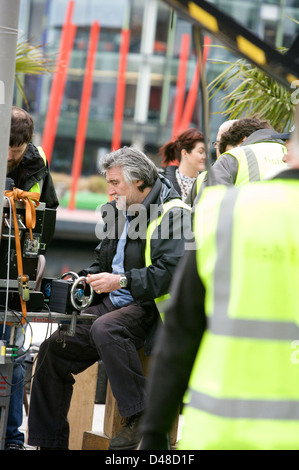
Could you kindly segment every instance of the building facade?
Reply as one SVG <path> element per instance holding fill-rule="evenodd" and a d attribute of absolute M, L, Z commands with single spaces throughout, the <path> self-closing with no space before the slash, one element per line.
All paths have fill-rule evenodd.
<path fill-rule="evenodd" d="M 72 165 L 91 26 L 97 20 L 100 28 L 96 57 L 82 169 L 82 175 L 91 175 L 97 172 L 100 157 L 111 150 L 115 126 L 116 113 L 115 104 L 120 62 L 120 46 L 124 29 L 129 31 L 129 49 L 126 58 L 125 87 L 120 139 L 121 145 L 137 144 L 159 165 L 158 149 L 176 133 L 175 119 L 178 103 L 178 76 L 186 80 L 181 88 L 185 101 L 191 88 L 196 66 L 195 48 L 191 25 L 160 0 L 75 0 L 72 21 L 76 26 L 76 30 L 59 117 L 51 164 L 51 171 L 70 174 Z M 299 30 L 299 0 L 214 0 L 213 2 L 219 9 L 232 16 L 275 47 L 289 47 Z M 20 29 L 34 44 L 44 44 L 45 53 L 56 59 L 59 48 L 69 0 L 21 0 Z M 51 94 L 52 74 L 40 76 L 27 76 L 25 80 L 25 90 L 36 127 L 36 139 L 38 144 L 42 139 Z M 206 67 L 208 83 L 219 74 L 223 65 L 212 59 L 232 60 L 230 53 L 224 49 L 217 48 L 214 40 L 208 51 Z M 224 118 L 217 113 L 221 96 L 221 92 L 210 103 L 210 133 L 211 141 L 215 140 L 217 130 Z M 202 110 L 200 94 L 198 92 L 188 123 L 202 129 Z"/>

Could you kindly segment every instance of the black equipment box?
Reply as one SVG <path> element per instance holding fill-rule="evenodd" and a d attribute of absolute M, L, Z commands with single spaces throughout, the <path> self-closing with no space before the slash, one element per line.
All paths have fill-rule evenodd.
<path fill-rule="evenodd" d="M 42 281 L 41 290 L 44 296 L 45 302 L 48 303 L 50 311 L 60 313 L 71 313 L 75 310 L 71 303 L 70 298 L 70 294 L 72 286 L 72 281 L 64 279 L 48 278 L 44 278 Z"/>
<path fill-rule="evenodd" d="M 30 233 L 25 224 L 25 204 L 20 201 L 15 201 L 16 206 L 22 255 L 23 274 L 28 276 L 29 299 L 26 301 L 27 311 L 41 311 L 43 307 L 43 294 L 35 290 L 39 256 L 45 254 L 54 234 L 56 219 L 56 209 L 46 209 L 45 203 L 40 203 L 36 210 L 36 227 L 32 230 L 33 238 L 31 241 Z M 0 304 L 4 306 L 8 290 L 8 307 L 14 310 L 20 310 L 17 259 L 14 224 L 12 212 L 9 201 L 4 197 L 1 233 L 0 254 Z"/>

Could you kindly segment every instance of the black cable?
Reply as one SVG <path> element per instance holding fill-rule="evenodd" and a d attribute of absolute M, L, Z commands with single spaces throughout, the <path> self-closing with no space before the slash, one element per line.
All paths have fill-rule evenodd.
<path fill-rule="evenodd" d="M 44 356 L 43 360 L 39 366 L 39 368 L 35 370 L 34 374 L 29 377 L 26 380 L 26 377 L 20 381 L 15 383 L 16 384 L 9 383 L 5 378 L 0 369 L 0 375 L 6 384 L 10 386 L 11 387 L 15 387 L 19 385 L 19 384 L 23 384 L 18 388 L 14 390 L 14 391 L 7 395 L 1 395 L 1 398 L 6 398 L 10 397 L 26 385 L 31 382 L 35 375 L 42 365 L 46 357 L 48 349 L 49 349 L 49 343 L 48 343 L 45 355 Z M 52 314 L 48 306 L 49 305 L 44 304 L 44 307 L 46 307 L 48 311 L 49 315 L 49 319 L 44 342 L 46 340 L 49 333 L 49 324 L 51 325 L 50 336 L 52 333 Z M 31 337 L 31 341 L 33 337 L 33 331 L 30 322 L 24 316 L 21 312 L 16 312 L 12 310 L 10 312 L 17 316 L 21 315 L 26 321 L 30 326 L 32 334 Z M 30 344 L 30 345 L 26 351 L 17 357 L 21 357 L 27 353 L 32 345 L 32 340 Z M 38 353 L 35 359 L 34 358 L 33 365 L 38 357 Z"/>

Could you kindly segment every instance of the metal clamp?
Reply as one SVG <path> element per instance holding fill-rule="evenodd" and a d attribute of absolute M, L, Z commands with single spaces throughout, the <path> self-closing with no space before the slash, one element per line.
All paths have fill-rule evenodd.
<path fill-rule="evenodd" d="M 18 288 L 19 294 L 22 298 L 24 301 L 28 301 L 30 297 L 29 288 L 29 279 L 28 275 L 19 275 L 17 279 L 18 283 Z"/>

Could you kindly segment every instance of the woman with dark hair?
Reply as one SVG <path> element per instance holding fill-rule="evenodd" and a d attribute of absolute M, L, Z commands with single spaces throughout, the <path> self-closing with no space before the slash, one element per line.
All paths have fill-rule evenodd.
<path fill-rule="evenodd" d="M 175 188 L 182 197 L 184 202 L 199 172 L 205 170 L 206 153 L 203 133 L 194 128 L 190 128 L 179 135 L 176 140 L 167 142 L 159 151 L 162 157 L 162 166 L 165 167 L 164 174 L 172 183 Z"/>

